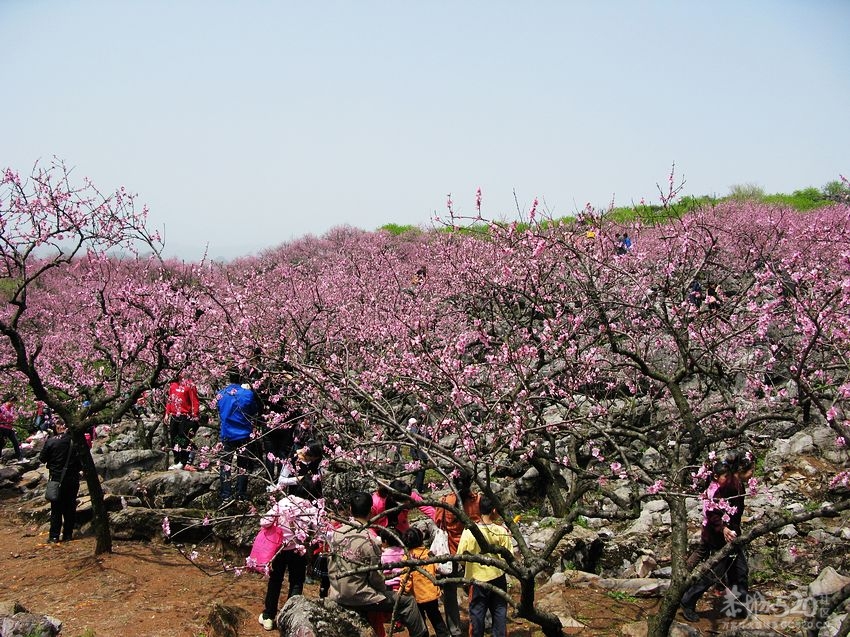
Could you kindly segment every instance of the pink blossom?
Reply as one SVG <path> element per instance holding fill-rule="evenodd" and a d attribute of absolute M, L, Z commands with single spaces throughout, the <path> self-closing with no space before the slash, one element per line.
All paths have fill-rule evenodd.
<path fill-rule="evenodd" d="M 647 493 L 652 494 L 657 494 L 662 491 L 663 491 L 665 487 L 665 483 L 663 479 L 660 479 L 655 481 L 652 485 L 647 488 Z"/>

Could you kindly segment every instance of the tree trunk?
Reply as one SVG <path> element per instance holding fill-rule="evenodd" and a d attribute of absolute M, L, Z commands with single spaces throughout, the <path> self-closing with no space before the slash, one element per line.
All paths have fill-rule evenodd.
<path fill-rule="evenodd" d="M 647 637 L 664 637 L 668 635 L 685 590 L 684 583 L 689 574 L 686 563 L 688 546 L 687 523 L 687 511 L 684 496 L 671 496 L 668 500 L 671 516 L 671 553 L 673 570 L 670 588 L 664 594 L 657 614 L 650 618 Z"/>
<path fill-rule="evenodd" d="M 528 578 L 520 579 L 520 602 L 518 610 L 519 616 L 539 625 L 545 637 L 563 637 L 562 625 L 559 618 L 553 614 L 537 609 L 534 604 L 535 588 L 535 579 L 533 575 Z"/>
<path fill-rule="evenodd" d="M 531 463 L 538 471 L 546 486 L 546 495 L 552 508 L 552 513 L 553 517 L 563 518 L 567 516 L 569 512 L 569 507 L 564 498 L 562 489 L 563 479 L 562 475 L 556 475 L 548 461 L 541 458 L 532 458 Z"/>
<path fill-rule="evenodd" d="M 72 436 L 85 476 L 91 501 L 93 517 L 92 523 L 96 538 L 95 555 L 112 552 L 111 530 L 109 524 L 109 515 L 104 502 L 104 494 L 85 435 L 85 429 L 75 427 L 72 431 Z"/>

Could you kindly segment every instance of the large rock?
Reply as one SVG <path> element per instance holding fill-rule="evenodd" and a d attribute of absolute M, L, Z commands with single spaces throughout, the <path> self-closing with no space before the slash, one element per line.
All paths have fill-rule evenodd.
<path fill-rule="evenodd" d="M 850 577 L 839 574 L 832 566 L 828 566 L 823 569 L 815 580 L 809 584 L 808 589 L 810 595 L 814 597 L 826 595 L 831 595 L 837 592 L 850 583 Z"/>
<path fill-rule="evenodd" d="M 374 633 L 369 625 L 356 613 L 346 609 L 327 599 L 314 600 L 298 595 L 288 599 L 278 614 L 276 620 L 281 636 L 314 637 L 373 637 Z"/>
<path fill-rule="evenodd" d="M 562 570 L 575 569 L 591 572 L 595 571 L 604 551 L 604 543 L 598 532 L 575 525 L 572 531 L 561 539 L 551 556 L 550 562 L 555 569 Z M 562 521 L 556 518 L 544 518 L 527 530 L 526 541 L 531 549 L 540 551 L 544 548 L 561 525 Z"/>
<path fill-rule="evenodd" d="M 53 637 L 60 634 L 62 625 L 57 619 L 48 616 L 32 614 L 18 602 L 14 601 L 0 602 L 0 636 L 5 637 Z"/>
<path fill-rule="evenodd" d="M 135 495 L 137 495 L 150 506 L 157 508 L 171 508 L 188 506 L 197 498 L 210 491 L 212 485 L 218 482 L 220 476 L 211 472 L 194 472 L 178 470 L 157 472 L 144 475 L 136 485 Z"/>
<path fill-rule="evenodd" d="M 98 472 L 105 480 L 126 475 L 136 469 L 144 471 L 150 471 L 162 467 L 165 461 L 165 454 L 157 450 L 134 449 L 94 455 L 95 466 Z"/>
<path fill-rule="evenodd" d="M 147 541 L 159 537 L 164 537 L 163 522 L 167 516 L 169 522 L 171 539 L 176 542 L 199 542 L 209 538 L 213 534 L 214 520 L 210 520 L 205 524 L 206 514 L 202 511 L 187 509 L 173 509 L 157 510 L 140 507 L 128 507 L 110 514 L 110 525 L 115 538 L 125 540 L 142 540 Z"/>

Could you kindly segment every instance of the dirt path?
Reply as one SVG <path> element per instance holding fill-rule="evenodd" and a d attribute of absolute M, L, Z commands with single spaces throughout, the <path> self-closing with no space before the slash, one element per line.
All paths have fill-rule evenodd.
<path fill-rule="evenodd" d="M 46 544 L 47 533 L 21 523 L 14 500 L 0 503 L 0 567 L 5 585 L 3 599 L 20 603 L 33 613 L 51 615 L 63 621 L 63 636 L 108 637 L 119 635 L 155 637 L 198 637 L 205 634 L 205 621 L 213 603 L 243 607 L 250 614 L 240 630 L 241 636 L 269 635 L 258 624 L 255 617 L 261 610 L 266 581 L 258 574 L 243 574 L 240 578 L 228 573 L 209 576 L 193 565 L 173 547 L 165 544 L 115 541 L 113 554 L 94 557 L 94 538 L 86 537 L 62 544 Z M 221 570 L 218 557 L 200 548 L 199 561 L 213 572 Z"/>
<path fill-rule="evenodd" d="M 263 575 L 222 573 L 222 557 L 215 549 L 198 547 L 198 563 L 215 575 L 208 575 L 187 560 L 173 546 L 159 542 L 150 543 L 114 541 L 114 553 L 94 558 L 94 538 L 85 537 L 63 544 L 46 544 L 47 532 L 21 521 L 16 500 L 0 501 L 0 568 L 5 586 L 1 600 L 17 601 L 33 613 L 49 615 L 63 621 L 63 637 L 209 637 L 207 618 L 214 603 L 245 609 L 245 618 L 239 629 L 239 637 L 253 637 L 278 634 L 265 632 L 255 620 L 261 609 L 266 584 Z M 647 601 L 627 602 L 613 599 L 598 590 L 564 588 L 563 608 L 587 626 L 577 634 L 599 637 L 618 635 L 620 625 L 646 616 Z M 531 637 L 534 627 L 513 617 L 508 625 L 511 637 Z M 305 594 L 309 597 L 318 598 L 317 586 L 307 584 Z"/>

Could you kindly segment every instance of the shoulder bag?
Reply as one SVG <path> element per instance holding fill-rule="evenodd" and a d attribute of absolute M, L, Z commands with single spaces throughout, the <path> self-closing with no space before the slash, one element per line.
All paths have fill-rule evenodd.
<path fill-rule="evenodd" d="M 58 481 L 48 480 L 45 492 L 45 499 L 49 502 L 55 502 L 59 500 L 61 483 L 64 479 L 69 463 L 71 455 L 74 451 L 73 440 L 71 440 L 66 461 L 59 479 Z"/>

